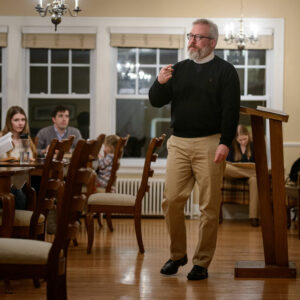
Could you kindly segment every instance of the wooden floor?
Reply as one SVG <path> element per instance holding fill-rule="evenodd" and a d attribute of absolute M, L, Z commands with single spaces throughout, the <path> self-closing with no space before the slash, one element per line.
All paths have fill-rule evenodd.
<path fill-rule="evenodd" d="M 300 242 L 297 238 L 297 232 L 295 228 L 288 230 L 289 258 L 297 264 L 298 279 L 234 279 L 234 265 L 237 260 L 263 260 L 263 252 L 260 228 L 251 227 L 247 221 L 225 221 L 220 225 L 216 253 L 209 269 L 209 276 L 207 280 L 193 282 L 187 281 L 186 276 L 192 266 L 191 260 L 197 240 L 198 220 L 187 220 L 188 246 L 188 255 L 190 260 L 186 266 L 182 267 L 176 275 L 169 277 L 160 275 L 159 271 L 162 265 L 169 257 L 168 249 L 169 241 L 165 226 L 164 219 L 144 219 L 142 224 L 145 249 L 146 251 L 144 255 L 138 253 L 132 219 L 112 219 L 116 230 L 111 234 L 105 225 L 100 231 L 97 225 L 95 244 L 91 255 L 86 255 L 86 234 L 84 228 L 81 229 L 78 247 L 70 246 L 68 264 L 68 299 L 102 299 L 106 300 L 117 299 L 125 300 L 134 299 L 190 299 L 271 299 L 300 299 Z M 3 282 L 0 283 L 0 299 L 46 299 L 46 292 L 45 283 L 38 289 L 34 288 L 31 280 L 11 281 L 14 292 L 13 295 L 5 295 Z"/>

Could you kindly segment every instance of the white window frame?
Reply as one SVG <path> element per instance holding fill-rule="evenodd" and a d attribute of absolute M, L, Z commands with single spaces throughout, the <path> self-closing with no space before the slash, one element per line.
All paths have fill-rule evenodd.
<path fill-rule="evenodd" d="M 30 48 L 25 50 L 26 72 L 26 108 L 29 104 L 29 99 L 58 99 L 56 98 L 65 99 L 84 99 L 89 100 L 90 116 L 92 111 L 92 102 L 94 82 L 94 77 L 92 77 L 94 73 L 94 50 L 90 50 L 90 60 L 89 64 L 72 63 L 71 56 L 71 51 L 77 49 L 68 49 L 68 63 L 51 63 L 51 51 L 56 49 L 48 48 L 48 59 L 47 63 L 30 63 Z M 90 67 L 90 72 L 89 93 L 83 94 L 76 93 L 72 93 L 72 67 Z M 33 66 L 39 67 L 40 66 L 47 67 L 48 76 L 47 89 L 47 93 L 30 93 L 30 67 Z M 68 67 L 68 93 L 58 94 L 60 93 L 50 93 L 51 89 L 51 67 Z M 90 137 L 91 135 L 92 127 L 90 125 Z"/>
<path fill-rule="evenodd" d="M 144 158 L 122 158 L 122 167 L 119 172 L 128 174 L 135 174 L 140 171 L 144 163 Z M 117 99 L 127 99 L 144 100 L 148 100 L 148 94 L 142 95 L 144 94 L 138 94 L 138 84 L 136 81 L 136 89 L 135 94 L 130 95 L 122 94 L 117 94 L 117 71 L 116 64 L 114 64 L 114 72 L 115 83 L 114 88 L 115 110 L 116 106 Z M 166 162 L 166 158 L 158 158 L 155 167 L 156 169 L 155 174 L 164 174 L 165 166 Z M 157 64 L 149 65 L 139 64 L 139 67 L 151 67 L 155 66 L 157 71 L 166 64 L 160 64 L 160 60 Z M 183 49 L 175 49 L 178 50 L 178 61 L 182 60 L 184 53 Z M 117 61 L 118 48 L 113 48 L 115 61 L 116 63 Z M 139 54 L 136 54 L 136 59 L 138 59 Z M 155 55 L 160 55 L 159 54 L 159 49 L 157 54 Z M 155 48 L 156 50 L 161 48 Z M 136 63 L 140 63 L 137 60 Z M 116 117 L 115 119 L 115 125 L 116 123 Z M 136 80 L 138 81 L 138 77 Z"/>
<path fill-rule="evenodd" d="M 71 53 L 72 49 L 68 49 L 68 55 L 69 63 L 51 63 L 50 60 L 51 51 L 56 49 L 48 49 L 48 63 L 30 63 L 30 49 L 26 49 L 26 67 L 27 65 L 26 71 L 27 75 L 26 78 L 27 79 L 26 86 L 26 92 L 27 98 L 44 98 L 51 99 L 55 98 L 76 99 L 90 99 L 91 93 L 82 94 L 72 93 L 71 88 L 72 90 L 72 67 L 90 67 L 90 77 L 91 75 L 91 54 L 90 57 L 90 64 L 79 64 L 71 62 Z M 43 67 L 47 67 L 48 76 L 47 89 L 47 93 L 30 93 L 30 66 L 38 67 L 42 66 Z M 60 93 L 50 93 L 51 85 L 51 67 L 68 67 L 68 93 L 58 94 Z M 91 83 L 90 85 L 90 91 L 91 89 Z"/>

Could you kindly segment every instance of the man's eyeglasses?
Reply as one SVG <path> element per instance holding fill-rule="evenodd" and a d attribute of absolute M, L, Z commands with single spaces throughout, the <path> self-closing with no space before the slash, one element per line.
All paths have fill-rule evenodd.
<path fill-rule="evenodd" d="M 187 39 L 189 40 L 194 38 L 197 42 L 202 40 L 203 39 L 207 38 L 208 39 L 214 39 L 214 38 L 206 36 L 204 36 L 197 34 L 193 35 L 195 34 L 188 33 L 187 35 Z"/>

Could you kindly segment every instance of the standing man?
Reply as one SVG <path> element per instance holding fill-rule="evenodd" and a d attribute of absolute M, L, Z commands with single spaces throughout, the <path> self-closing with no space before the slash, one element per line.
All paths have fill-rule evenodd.
<path fill-rule="evenodd" d="M 39 155 L 43 156 L 47 151 L 52 139 L 57 139 L 60 141 L 67 138 L 71 135 L 75 136 L 73 143 L 72 148 L 74 148 L 78 141 L 78 140 L 82 138 L 79 130 L 73 127 L 68 127 L 69 121 L 69 109 L 64 106 L 60 105 L 55 107 L 51 115 L 52 119 L 53 125 L 43 128 L 39 131 L 37 135 L 38 141 L 37 149 Z"/>
<path fill-rule="evenodd" d="M 171 126 L 174 131 L 167 144 L 168 152 L 164 200 L 162 204 L 171 241 L 170 250 L 170 259 L 165 263 L 160 272 L 166 275 L 171 275 L 177 273 L 179 267 L 187 264 L 186 234 L 184 214 L 184 207 L 196 181 L 199 188 L 199 206 L 200 210 L 199 239 L 193 258 L 193 267 L 186 277 L 190 280 L 200 280 L 208 277 L 207 269 L 213 257 L 216 245 L 221 193 L 220 189 L 226 158 L 238 124 L 240 103 L 240 90 L 238 76 L 234 66 L 214 55 L 214 49 L 217 43 L 218 35 L 217 25 L 206 19 L 199 19 L 194 22 L 190 33 L 187 34 L 189 59 L 162 68 L 156 80 L 149 91 L 149 98 L 152 105 L 159 108 L 171 102 Z"/>

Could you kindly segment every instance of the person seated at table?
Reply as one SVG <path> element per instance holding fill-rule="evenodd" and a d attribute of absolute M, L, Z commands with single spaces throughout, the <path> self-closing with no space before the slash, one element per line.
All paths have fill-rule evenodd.
<path fill-rule="evenodd" d="M 110 136 L 106 136 L 104 143 L 104 156 L 99 156 L 96 172 L 97 172 L 96 184 L 96 188 L 106 188 L 107 185 L 110 178 L 110 174 L 111 174 L 115 148 L 118 142 L 119 138 L 117 135 L 108 135 Z"/>
<path fill-rule="evenodd" d="M 246 168 L 241 165 L 243 164 L 226 164 L 225 172 L 223 177 L 240 178 L 248 178 L 249 190 L 249 217 L 251 221 L 252 226 L 259 226 L 259 204 L 257 183 L 256 172 L 255 167 L 251 168 Z M 252 141 L 251 136 L 246 126 L 240 124 L 237 128 L 236 136 L 232 143 L 226 161 L 234 163 L 255 163 L 254 156 L 253 145 Z"/>
<path fill-rule="evenodd" d="M 57 105 L 54 109 L 51 115 L 53 124 L 47 127 L 40 129 L 37 135 L 38 142 L 37 145 L 38 155 L 43 157 L 46 153 L 52 140 L 53 139 L 57 139 L 60 141 L 67 138 L 71 135 L 75 136 L 72 147 L 74 149 L 78 141 L 78 140 L 82 138 L 80 131 L 76 128 L 69 126 L 70 113 L 69 108 L 61 105 Z"/>
<path fill-rule="evenodd" d="M 0 137 L 10 132 L 12 133 L 13 146 L 14 146 L 12 150 L 6 153 L 0 157 L 0 161 L 15 160 L 20 160 L 20 151 L 22 148 L 22 138 L 25 138 L 29 140 L 29 146 L 28 150 L 31 161 L 35 159 L 37 154 L 35 145 L 30 137 L 29 128 L 27 117 L 24 111 L 21 107 L 17 106 L 11 106 L 7 112 L 6 117 L 5 125 L 4 129 L 0 133 Z"/>
<path fill-rule="evenodd" d="M 0 161 L 15 160 L 20 160 L 20 152 L 22 148 L 22 141 L 21 136 L 26 137 L 29 141 L 29 148 L 25 151 L 29 152 L 29 156 L 32 161 L 36 158 L 36 149 L 34 144 L 30 136 L 29 127 L 27 117 L 24 111 L 21 107 L 17 106 L 11 106 L 7 112 L 6 118 L 5 125 L 4 129 L 0 132 L 0 136 L 2 136 L 9 132 L 12 132 L 13 149 L 9 151 L 0 157 Z M 24 183 L 25 178 L 21 176 L 13 176 L 12 179 L 12 184 L 11 193 L 13 193 L 15 197 L 15 209 L 26 209 L 26 197 L 21 188 Z"/>

